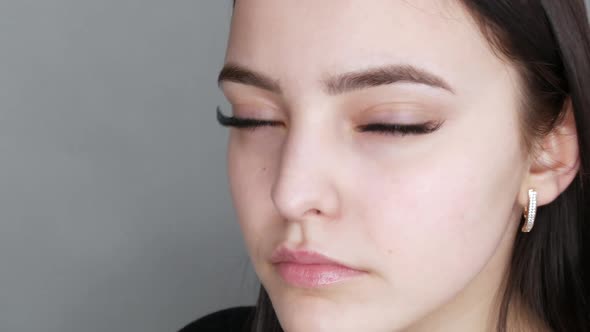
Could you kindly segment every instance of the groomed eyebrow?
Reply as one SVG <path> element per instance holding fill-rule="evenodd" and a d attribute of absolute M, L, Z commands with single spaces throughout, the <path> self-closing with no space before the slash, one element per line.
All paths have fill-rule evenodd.
<path fill-rule="evenodd" d="M 254 86 L 280 95 L 282 91 L 278 82 L 260 73 L 235 64 L 226 64 L 221 71 L 218 77 L 218 86 L 225 81 L 235 82 L 242 84 Z"/>
<path fill-rule="evenodd" d="M 335 95 L 357 90 L 402 82 L 420 84 L 446 90 L 454 94 L 454 91 L 448 83 L 440 77 L 423 69 L 411 65 L 404 64 L 400 65 L 391 65 L 369 69 L 361 71 L 341 74 L 333 77 L 329 77 L 323 81 L 323 85 L 327 93 L 331 95 Z"/>
<path fill-rule="evenodd" d="M 396 64 L 359 71 L 346 73 L 328 77 L 322 80 L 322 86 L 325 92 L 330 95 L 336 95 L 357 90 L 402 82 L 420 84 L 446 90 L 454 94 L 452 87 L 441 77 L 424 69 L 405 64 L 398 65 Z M 218 83 L 220 86 L 223 81 L 230 81 L 253 86 L 279 94 L 282 90 L 278 81 L 274 80 L 263 74 L 234 64 L 226 64 L 218 76 Z"/>

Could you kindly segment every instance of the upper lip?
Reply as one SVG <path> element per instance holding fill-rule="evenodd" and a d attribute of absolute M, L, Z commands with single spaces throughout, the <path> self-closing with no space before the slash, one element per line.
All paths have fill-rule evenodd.
<path fill-rule="evenodd" d="M 336 261 L 324 255 L 312 250 L 302 249 L 304 250 L 293 250 L 285 246 L 282 246 L 276 249 L 271 257 L 271 262 L 274 264 L 286 262 L 302 264 L 317 264 L 336 265 L 340 266 L 347 267 L 346 265 Z"/>

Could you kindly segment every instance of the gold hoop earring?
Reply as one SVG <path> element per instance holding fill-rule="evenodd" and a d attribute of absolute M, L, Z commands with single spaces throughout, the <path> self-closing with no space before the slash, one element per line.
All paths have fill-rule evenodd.
<path fill-rule="evenodd" d="M 537 192 L 533 189 L 529 189 L 528 193 L 529 199 L 528 206 L 525 206 L 524 215 L 525 221 L 522 227 L 521 231 L 527 233 L 531 231 L 534 225 L 536 215 L 537 211 Z"/>

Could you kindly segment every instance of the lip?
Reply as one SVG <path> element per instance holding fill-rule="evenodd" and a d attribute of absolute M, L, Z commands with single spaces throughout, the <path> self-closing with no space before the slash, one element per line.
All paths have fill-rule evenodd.
<path fill-rule="evenodd" d="M 271 257 L 271 261 L 284 281 L 293 286 L 304 288 L 318 288 L 342 282 L 357 277 L 366 273 L 365 271 L 359 270 L 348 266 L 315 251 L 311 250 L 292 250 L 285 246 L 281 246 L 275 251 Z"/>

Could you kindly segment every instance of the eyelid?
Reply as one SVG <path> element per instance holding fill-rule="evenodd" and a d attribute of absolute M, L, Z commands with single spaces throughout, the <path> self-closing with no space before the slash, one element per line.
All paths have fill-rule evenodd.
<path fill-rule="evenodd" d="M 407 124 L 425 123 L 433 117 L 433 111 L 423 105 L 418 105 L 415 103 L 390 103 L 381 104 L 361 112 L 358 119 L 364 121 L 371 120 L 371 122 L 398 123 L 409 123 Z"/>
<path fill-rule="evenodd" d="M 219 123 L 223 126 L 231 126 L 241 128 L 249 128 L 263 126 L 274 126 L 282 124 L 278 121 L 261 120 L 249 118 L 244 118 L 233 116 L 225 116 L 221 111 L 219 107 L 217 107 L 217 119 Z"/>
<path fill-rule="evenodd" d="M 429 121 L 429 122 L 410 124 L 386 123 L 372 123 L 360 126 L 359 128 L 361 132 L 369 132 L 384 133 L 392 135 L 398 135 L 402 136 L 409 135 L 422 135 L 431 133 L 436 131 L 442 126 L 443 122 Z"/>
<path fill-rule="evenodd" d="M 386 134 L 391 136 L 422 135 L 431 133 L 439 129 L 445 121 L 428 121 L 427 122 L 407 124 L 380 122 L 369 123 L 358 127 L 361 132 L 372 132 L 380 134 Z M 280 126 L 283 124 L 279 121 L 272 121 L 238 117 L 234 116 L 229 117 L 222 114 L 219 107 L 217 109 L 217 121 L 223 126 L 230 126 L 242 129 L 249 129 L 253 130 L 259 127 L 268 126 Z"/>

